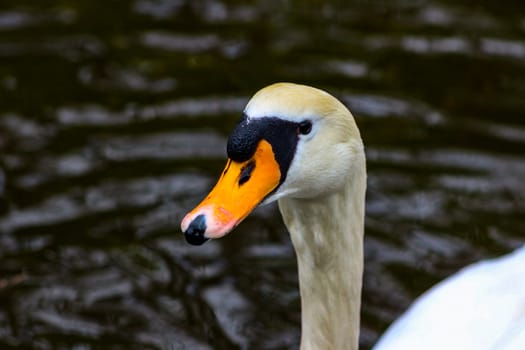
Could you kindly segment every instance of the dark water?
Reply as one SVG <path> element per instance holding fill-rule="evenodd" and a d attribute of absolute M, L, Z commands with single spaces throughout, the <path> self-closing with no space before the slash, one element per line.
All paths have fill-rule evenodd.
<path fill-rule="evenodd" d="M 274 81 L 300 82 L 326 89 L 343 100 L 355 114 L 367 147 L 369 178 L 361 344 L 364 350 L 424 290 L 470 262 L 507 253 L 525 241 L 525 3 L 521 1 L 356 1 L 186 1 L 182 0 L 72 1 L 17 1 L 0 2 L 0 349 L 292 349 L 298 346 L 300 331 L 300 305 L 293 249 L 275 206 L 260 208 L 227 238 L 198 247 L 187 246 L 179 230 L 180 218 L 210 189 L 225 160 L 225 141 L 248 98 L 258 89 Z"/>

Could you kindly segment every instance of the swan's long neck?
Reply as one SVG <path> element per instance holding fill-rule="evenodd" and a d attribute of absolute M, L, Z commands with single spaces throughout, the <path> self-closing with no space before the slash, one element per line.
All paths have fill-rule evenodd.
<path fill-rule="evenodd" d="M 342 191 L 319 198 L 309 200 L 299 199 L 280 199 L 279 205 L 284 221 L 290 232 L 292 241 L 297 255 L 302 313 L 302 329 L 301 350 L 330 349 L 334 350 L 345 349 L 358 350 L 358 342 L 363 264 L 363 247 L 364 209 L 366 182 L 366 174 L 364 159 L 362 166 L 358 168 Z"/>

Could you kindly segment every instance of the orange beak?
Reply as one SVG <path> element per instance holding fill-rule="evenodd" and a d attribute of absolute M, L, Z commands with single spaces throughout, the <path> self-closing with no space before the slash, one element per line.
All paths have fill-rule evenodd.
<path fill-rule="evenodd" d="M 199 245 L 205 242 L 209 238 L 219 238 L 227 234 L 236 226 L 270 193 L 279 185 L 281 174 L 279 165 L 275 158 L 271 144 L 263 139 L 259 143 L 254 154 L 251 159 L 241 163 L 228 159 L 226 166 L 220 178 L 215 186 L 205 199 L 194 209 L 186 215 L 181 224 L 181 228 L 189 243 Z"/>

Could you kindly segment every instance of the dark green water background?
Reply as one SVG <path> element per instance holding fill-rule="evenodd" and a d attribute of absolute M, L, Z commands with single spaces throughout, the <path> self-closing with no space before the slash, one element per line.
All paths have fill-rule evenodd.
<path fill-rule="evenodd" d="M 228 237 L 195 248 L 186 244 L 179 230 L 180 219 L 210 188 L 225 162 L 225 141 L 249 97 L 260 88 L 275 81 L 292 81 L 324 88 L 346 103 L 357 118 L 366 145 L 369 176 L 361 344 L 366 350 L 411 301 L 435 283 L 473 261 L 505 254 L 525 242 L 525 1 L 394 0 L 390 1 L 266 1 L 186 0 L 66 1 L 0 1 L 0 349 L 297 349 L 300 335 L 300 308 L 294 252 L 275 205 L 260 208 Z"/>

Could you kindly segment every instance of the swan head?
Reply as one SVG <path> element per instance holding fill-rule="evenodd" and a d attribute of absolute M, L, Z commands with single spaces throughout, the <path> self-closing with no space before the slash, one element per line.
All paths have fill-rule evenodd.
<path fill-rule="evenodd" d="M 254 95 L 245 108 L 242 119 L 230 135 L 227 146 L 228 160 L 220 178 L 215 186 L 205 199 L 182 220 L 181 228 L 188 242 L 197 245 L 203 244 L 207 239 L 221 237 L 228 233 L 244 219 L 257 205 L 269 203 L 284 198 L 295 198 L 301 200 L 309 200 L 341 190 L 350 179 L 358 159 L 364 159 L 364 151 L 359 131 L 351 114 L 343 104 L 326 92 L 309 86 L 287 83 L 277 83 L 264 88 Z"/>

